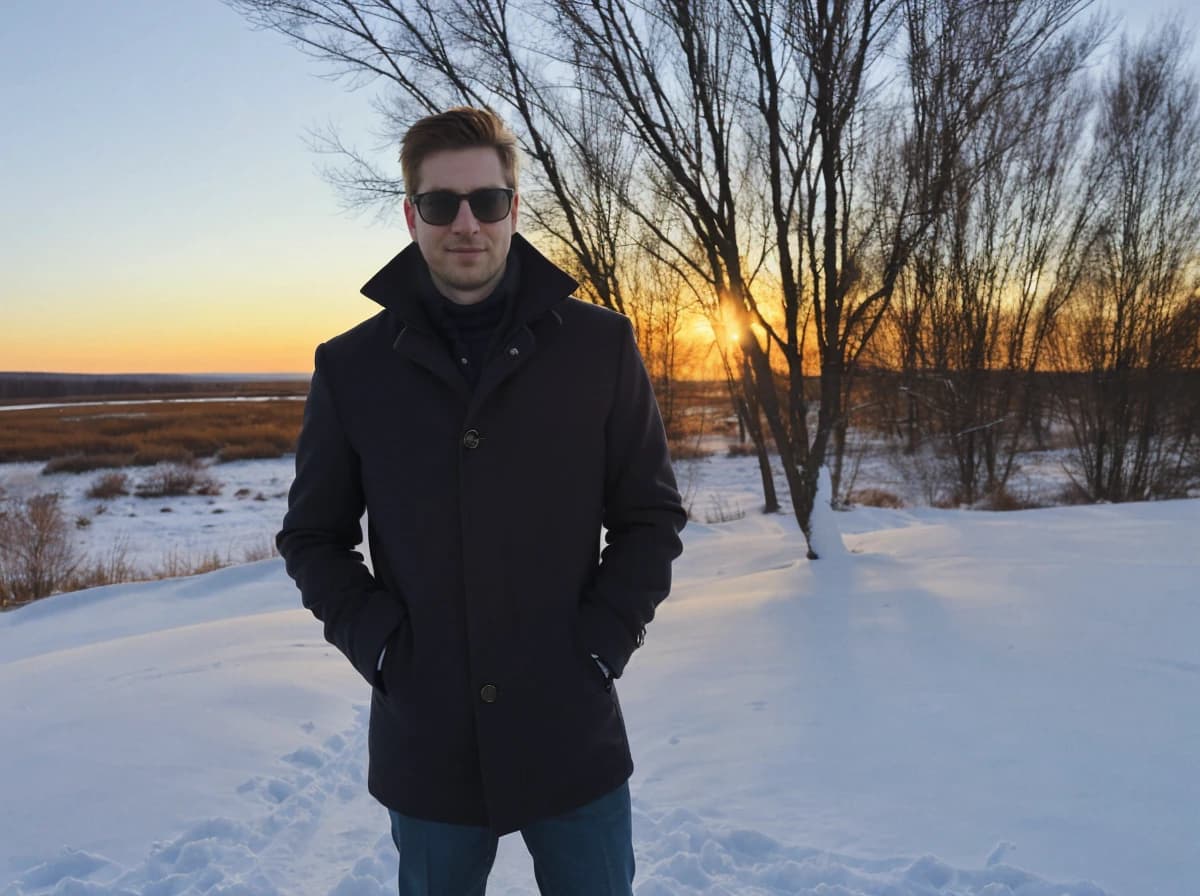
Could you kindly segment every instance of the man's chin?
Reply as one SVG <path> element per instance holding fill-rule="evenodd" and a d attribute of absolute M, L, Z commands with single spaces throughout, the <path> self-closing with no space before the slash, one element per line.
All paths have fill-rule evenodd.
<path fill-rule="evenodd" d="M 478 271 L 464 271 L 460 270 L 436 272 L 435 280 L 439 281 L 443 286 L 457 293 L 464 293 L 469 294 L 486 289 L 490 292 L 499 282 L 502 269 L 486 273 Z"/>
<path fill-rule="evenodd" d="M 482 277 L 478 276 L 472 276 L 470 277 L 457 277 L 445 278 L 445 283 L 453 289 L 464 292 L 471 292 L 485 288 L 492 282 L 493 276 Z"/>

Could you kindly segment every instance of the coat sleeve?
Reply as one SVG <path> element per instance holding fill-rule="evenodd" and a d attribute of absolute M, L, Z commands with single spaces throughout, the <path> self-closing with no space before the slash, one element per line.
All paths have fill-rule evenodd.
<path fill-rule="evenodd" d="M 366 505 L 361 484 L 359 456 L 346 437 L 334 403 L 322 345 L 316 351 L 315 366 L 296 450 L 296 475 L 289 493 L 288 509 L 276 542 L 290 576 L 296 581 L 304 606 L 323 622 L 325 639 L 339 649 L 367 681 L 374 685 L 381 651 L 391 636 L 408 618 L 401 597 L 382 588 L 363 562 L 363 555 L 354 549 L 362 542 L 361 518 Z"/>
<path fill-rule="evenodd" d="M 657 606 L 670 593 L 671 563 L 681 553 L 682 545 L 678 533 L 687 521 L 671 465 L 662 419 L 628 320 L 624 324 L 614 395 L 605 429 L 606 446 L 604 508 L 605 545 L 596 574 L 581 599 L 579 625 L 584 646 L 604 660 L 614 676 L 619 678 L 634 650 L 643 643 L 646 625 L 652 620 Z"/>

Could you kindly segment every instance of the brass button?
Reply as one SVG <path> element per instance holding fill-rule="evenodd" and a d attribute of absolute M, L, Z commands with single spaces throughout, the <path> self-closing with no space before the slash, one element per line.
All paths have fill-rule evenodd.
<path fill-rule="evenodd" d="M 480 691 L 480 697 L 483 702 L 488 703 L 495 703 L 498 695 L 496 685 L 488 684 L 482 687 Z"/>

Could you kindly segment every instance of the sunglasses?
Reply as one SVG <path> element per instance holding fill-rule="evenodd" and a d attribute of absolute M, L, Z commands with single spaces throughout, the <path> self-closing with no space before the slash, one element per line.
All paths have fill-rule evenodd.
<path fill-rule="evenodd" d="M 458 215 L 462 200 L 466 200 L 474 217 L 481 223 L 495 223 L 507 217 L 511 210 L 514 190 L 510 188 L 484 188 L 461 194 L 446 190 L 438 190 L 412 195 L 411 200 L 423 221 L 430 225 L 443 226 L 451 224 Z"/>

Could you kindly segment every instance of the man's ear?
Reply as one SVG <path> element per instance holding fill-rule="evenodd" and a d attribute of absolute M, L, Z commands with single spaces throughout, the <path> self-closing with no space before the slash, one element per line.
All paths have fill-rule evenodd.
<path fill-rule="evenodd" d="M 403 204 L 405 217 L 409 232 L 412 239 L 416 242 L 416 210 L 407 196 Z"/>

